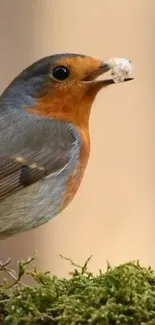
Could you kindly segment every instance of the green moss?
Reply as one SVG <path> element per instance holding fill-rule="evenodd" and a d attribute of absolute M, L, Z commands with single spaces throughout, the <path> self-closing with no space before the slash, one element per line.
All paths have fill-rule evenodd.
<path fill-rule="evenodd" d="M 107 271 L 103 273 L 100 271 L 98 275 L 94 275 L 87 270 L 88 259 L 83 268 L 70 261 L 75 268 L 71 275 L 71 279 L 60 279 L 47 273 L 43 274 L 35 269 L 28 275 L 35 280 L 36 286 L 32 287 L 25 286 L 21 284 L 21 278 L 25 271 L 25 266 L 32 261 L 28 261 L 19 263 L 19 276 L 18 281 L 9 287 L 7 282 L 3 283 L 0 288 L 0 324 L 13 325 L 45 324 L 52 325 L 83 325 L 87 324 L 94 325 L 123 325 L 127 324 L 134 325 L 151 325 L 155 324 L 155 272 L 150 268 L 145 268 L 140 266 L 139 262 L 131 262 L 115 267 L 107 266 Z"/>

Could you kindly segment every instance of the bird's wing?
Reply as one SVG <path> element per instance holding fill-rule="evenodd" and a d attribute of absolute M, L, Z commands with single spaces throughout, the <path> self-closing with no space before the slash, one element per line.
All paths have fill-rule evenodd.
<path fill-rule="evenodd" d="M 20 156 L 14 157 L 5 155 L 0 157 L 0 200 L 6 196 L 10 195 L 11 193 L 20 189 L 23 187 L 28 186 L 38 181 L 46 176 L 50 174 L 54 175 L 61 172 L 67 165 L 70 157 L 70 151 L 66 152 L 60 151 L 54 153 L 49 150 L 44 150 L 33 153 L 33 157 L 27 159 Z"/>
<path fill-rule="evenodd" d="M 23 128 L 21 126 L 16 118 L 16 129 L 13 125 L 13 121 L 5 130 L 0 124 L 0 200 L 18 190 L 22 188 L 30 185 L 40 180 L 46 176 L 53 174 L 53 178 L 57 174 L 62 172 L 68 164 L 71 158 L 73 146 L 75 141 L 74 137 L 67 124 L 68 123 L 60 122 L 54 120 L 42 119 L 32 119 L 32 122 L 28 121 L 27 126 L 25 121 Z M 17 128 L 20 125 L 20 130 Z"/>

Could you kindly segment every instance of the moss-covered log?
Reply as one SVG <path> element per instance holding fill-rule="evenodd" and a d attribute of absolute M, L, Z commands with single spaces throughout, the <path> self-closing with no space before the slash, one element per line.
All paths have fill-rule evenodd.
<path fill-rule="evenodd" d="M 21 285 L 22 277 L 25 271 L 25 267 L 29 262 L 19 262 L 19 276 L 17 282 L 10 287 L 6 281 L 0 286 L 0 324 L 15 325 L 43 324 L 52 325 L 83 325 L 87 324 L 94 325 L 123 325 L 127 324 L 132 325 L 155 325 L 155 272 L 150 268 L 144 268 L 137 262 L 131 262 L 115 267 L 107 266 L 107 271 L 102 273 L 101 270 L 97 276 L 88 271 L 88 260 L 82 268 L 70 261 L 75 268 L 69 279 L 61 279 L 46 273 L 43 274 L 35 269 L 28 275 L 35 280 L 36 286 L 33 287 Z"/>

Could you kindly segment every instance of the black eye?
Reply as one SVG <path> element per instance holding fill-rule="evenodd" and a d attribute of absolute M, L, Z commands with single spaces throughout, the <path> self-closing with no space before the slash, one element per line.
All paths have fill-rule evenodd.
<path fill-rule="evenodd" d="M 68 78 L 69 74 L 70 74 L 69 69 L 63 66 L 59 66 L 54 68 L 52 73 L 54 78 L 58 80 L 62 81 Z"/>

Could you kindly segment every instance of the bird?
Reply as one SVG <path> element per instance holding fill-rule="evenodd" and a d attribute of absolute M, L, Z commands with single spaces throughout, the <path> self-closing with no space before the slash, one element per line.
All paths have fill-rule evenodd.
<path fill-rule="evenodd" d="M 98 77 L 110 70 L 110 66 L 106 62 L 87 55 L 68 53 L 47 56 L 36 61 L 19 73 L 2 93 L 0 97 L 0 217 L 0 240 L 4 239 L 40 226 L 44 224 L 63 211 L 73 199 L 81 184 L 90 156 L 90 141 L 89 122 L 92 105 L 99 91 L 115 83 L 112 79 L 98 79 Z M 127 78 L 127 82 L 133 78 Z"/>

